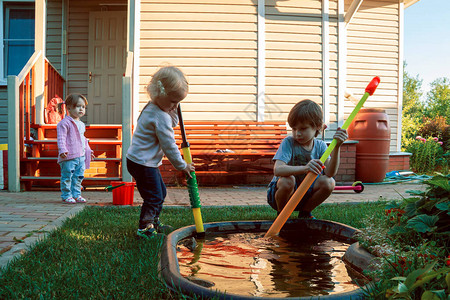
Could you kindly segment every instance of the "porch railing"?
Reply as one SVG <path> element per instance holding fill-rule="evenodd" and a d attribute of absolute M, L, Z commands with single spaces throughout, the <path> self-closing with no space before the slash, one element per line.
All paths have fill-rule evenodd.
<path fill-rule="evenodd" d="M 64 80 L 60 74 L 49 64 L 43 56 L 42 51 L 36 51 L 28 61 L 22 70 L 17 76 L 13 75 L 8 76 L 8 179 L 8 190 L 15 192 L 20 191 L 20 161 L 26 158 L 25 147 L 25 142 L 31 140 L 31 124 L 36 124 L 36 98 L 39 96 L 45 96 L 40 97 L 45 104 L 48 100 L 46 96 L 58 93 L 63 97 L 64 85 Z M 38 88 L 36 84 L 36 79 L 41 69 L 44 68 L 45 76 L 44 80 L 45 84 L 44 89 L 44 94 L 37 95 Z M 44 58 L 44 65 L 40 65 L 42 62 Z"/>
<path fill-rule="evenodd" d="M 64 99 L 65 96 L 64 91 L 65 80 L 63 77 L 49 61 L 45 57 L 45 68 L 44 97 L 46 105 L 50 99 L 56 96 Z"/>

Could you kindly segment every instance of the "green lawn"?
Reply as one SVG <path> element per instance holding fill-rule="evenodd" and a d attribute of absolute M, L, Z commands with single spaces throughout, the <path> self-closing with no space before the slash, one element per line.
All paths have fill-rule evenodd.
<path fill-rule="evenodd" d="M 46 239 L 38 243 L 28 252 L 5 268 L 0 276 L 0 299 L 17 299 L 21 298 L 42 299 L 63 298 L 74 299 L 185 299 L 183 295 L 168 290 L 158 278 L 157 266 L 159 249 L 162 243 L 162 238 L 158 238 L 153 241 L 136 240 L 135 235 L 140 211 L 140 207 L 99 207 L 87 206 L 82 212 L 65 222 L 62 227 L 50 233 Z M 319 206 L 313 213 L 318 218 L 336 221 L 358 228 L 363 227 L 362 220 L 369 215 L 383 216 L 385 201 L 369 204 L 332 204 Z M 210 207 L 202 208 L 203 223 L 222 221 L 247 220 L 273 220 L 277 214 L 268 206 L 231 206 L 218 208 Z M 194 224 L 191 210 L 187 208 L 164 207 L 161 217 L 162 222 L 177 228 Z"/>

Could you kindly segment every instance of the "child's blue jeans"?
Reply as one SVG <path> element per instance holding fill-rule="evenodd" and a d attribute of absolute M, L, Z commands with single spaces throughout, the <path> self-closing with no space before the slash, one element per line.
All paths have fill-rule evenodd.
<path fill-rule="evenodd" d="M 81 184 L 84 178 L 85 164 L 85 156 L 81 156 L 70 160 L 60 162 L 61 173 L 60 188 L 62 193 L 60 197 L 64 200 L 72 196 L 74 199 L 78 198 L 81 194 L 82 185 Z"/>
<path fill-rule="evenodd" d="M 127 168 L 129 172 L 135 180 L 139 192 L 144 201 L 141 209 L 139 225 L 139 229 L 145 229 L 146 226 L 154 222 L 156 218 L 159 218 L 167 192 L 166 187 L 162 179 L 159 169 L 154 167 L 147 167 L 136 163 L 128 159 L 127 160 Z"/>

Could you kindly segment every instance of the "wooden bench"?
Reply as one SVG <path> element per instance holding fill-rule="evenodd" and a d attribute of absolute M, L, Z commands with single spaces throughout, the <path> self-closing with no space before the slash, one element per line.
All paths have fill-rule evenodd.
<path fill-rule="evenodd" d="M 286 123 L 277 121 L 260 122 L 248 121 L 185 121 L 185 128 L 187 139 L 190 145 L 191 152 L 196 169 L 196 176 L 210 175 L 257 174 L 272 174 L 273 170 L 272 159 L 278 148 L 282 140 L 286 137 L 287 133 Z M 182 140 L 179 126 L 174 129 L 177 144 L 181 145 Z M 261 163 L 256 163 L 262 159 L 266 159 Z"/>

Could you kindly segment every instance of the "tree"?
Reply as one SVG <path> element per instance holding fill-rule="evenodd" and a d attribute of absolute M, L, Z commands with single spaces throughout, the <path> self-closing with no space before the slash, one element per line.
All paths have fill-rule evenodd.
<path fill-rule="evenodd" d="M 431 90 L 427 93 L 426 112 L 426 116 L 430 118 L 435 118 L 440 116 L 446 118 L 446 123 L 449 124 L 450 108 L 450 79 L 443 77 L 435 80 L 431 83 Z"/>
<path fill-rule="evenodd" d="M 417 133 L 420 126 L 420 121 L 423 115 L 424 106 L 421 102 L 420 98 L 424 92 L 421 91 L 422 87 L 422 81 L 417 74 L 416 78 L 411 76 L 405 71 L 406 65 L 404 62 L 403 85 L 403 98 L 402 121 L 402 149 L 404 150 L 414 139 Z"/>

